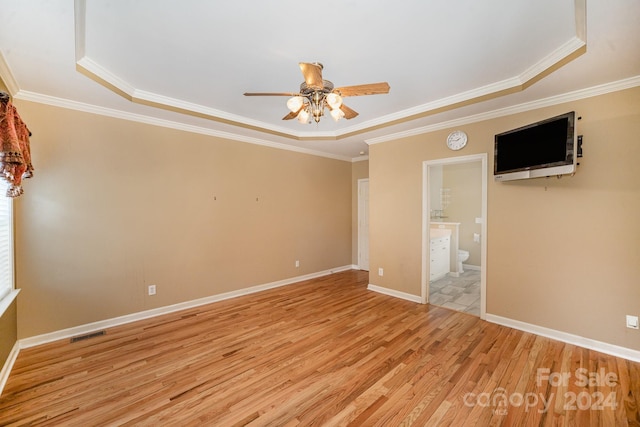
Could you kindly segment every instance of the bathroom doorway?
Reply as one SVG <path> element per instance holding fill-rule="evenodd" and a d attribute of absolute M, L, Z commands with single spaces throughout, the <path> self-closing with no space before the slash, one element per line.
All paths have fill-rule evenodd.
<path fill-rule="evenodd" d="M 474 314 L 484 319 L 486 312 L 486 255 L 487 215 L 487 153 L 433 160 L 423 162 L 422 296 L 422 301 Z"/>

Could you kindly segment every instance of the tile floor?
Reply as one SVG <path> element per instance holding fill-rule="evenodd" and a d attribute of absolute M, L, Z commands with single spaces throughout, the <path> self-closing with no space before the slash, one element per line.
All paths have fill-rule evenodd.
<path fill-rule="evenodd" d="M 429 286 L 429 304 L 436 305 L 480 316 L 480 270 L 473 270 L 467 269 L 458 277 L 445 276 L 444 278 L 431 282 Z"/>

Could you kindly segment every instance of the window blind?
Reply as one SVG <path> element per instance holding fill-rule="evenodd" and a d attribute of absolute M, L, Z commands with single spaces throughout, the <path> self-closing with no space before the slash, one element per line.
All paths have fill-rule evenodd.
<path fill-rule="evenodd" d="M 12 198 L 5 196 L 8 185 L 3 180 L 0 184 L 0 301 L 13 290 L 14 286 L 13 238 L 13 213 Z"/>

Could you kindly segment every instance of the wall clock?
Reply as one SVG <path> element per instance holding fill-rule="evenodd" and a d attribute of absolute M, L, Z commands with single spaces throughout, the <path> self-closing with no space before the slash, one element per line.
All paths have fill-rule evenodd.
<path fill-rule="evenodd" d="M 465 147 L 467 143 L 468 139 L 467 135 L 464 131 L 457 130 L 450 133 L 447 138 L 446 142 L 449 149 L 454 150 L 459 150 Z"/>

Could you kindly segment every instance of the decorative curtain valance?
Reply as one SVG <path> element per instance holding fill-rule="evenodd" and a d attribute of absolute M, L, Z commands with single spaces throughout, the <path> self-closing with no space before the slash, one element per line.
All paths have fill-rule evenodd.
<path fill-rule="evenodd" d="M 31 163 L 31 159 L 29 138 L 31 134 L 25 123 L 20 118 L 15 107 L 11 102 L 9 95 L 0 91 L 0 174 L 9 184 L 7 191 L 7 197 L 15 197 L 23 194 L 22 183 L 22 179 L 33 177 L 33 167 Z"/>

